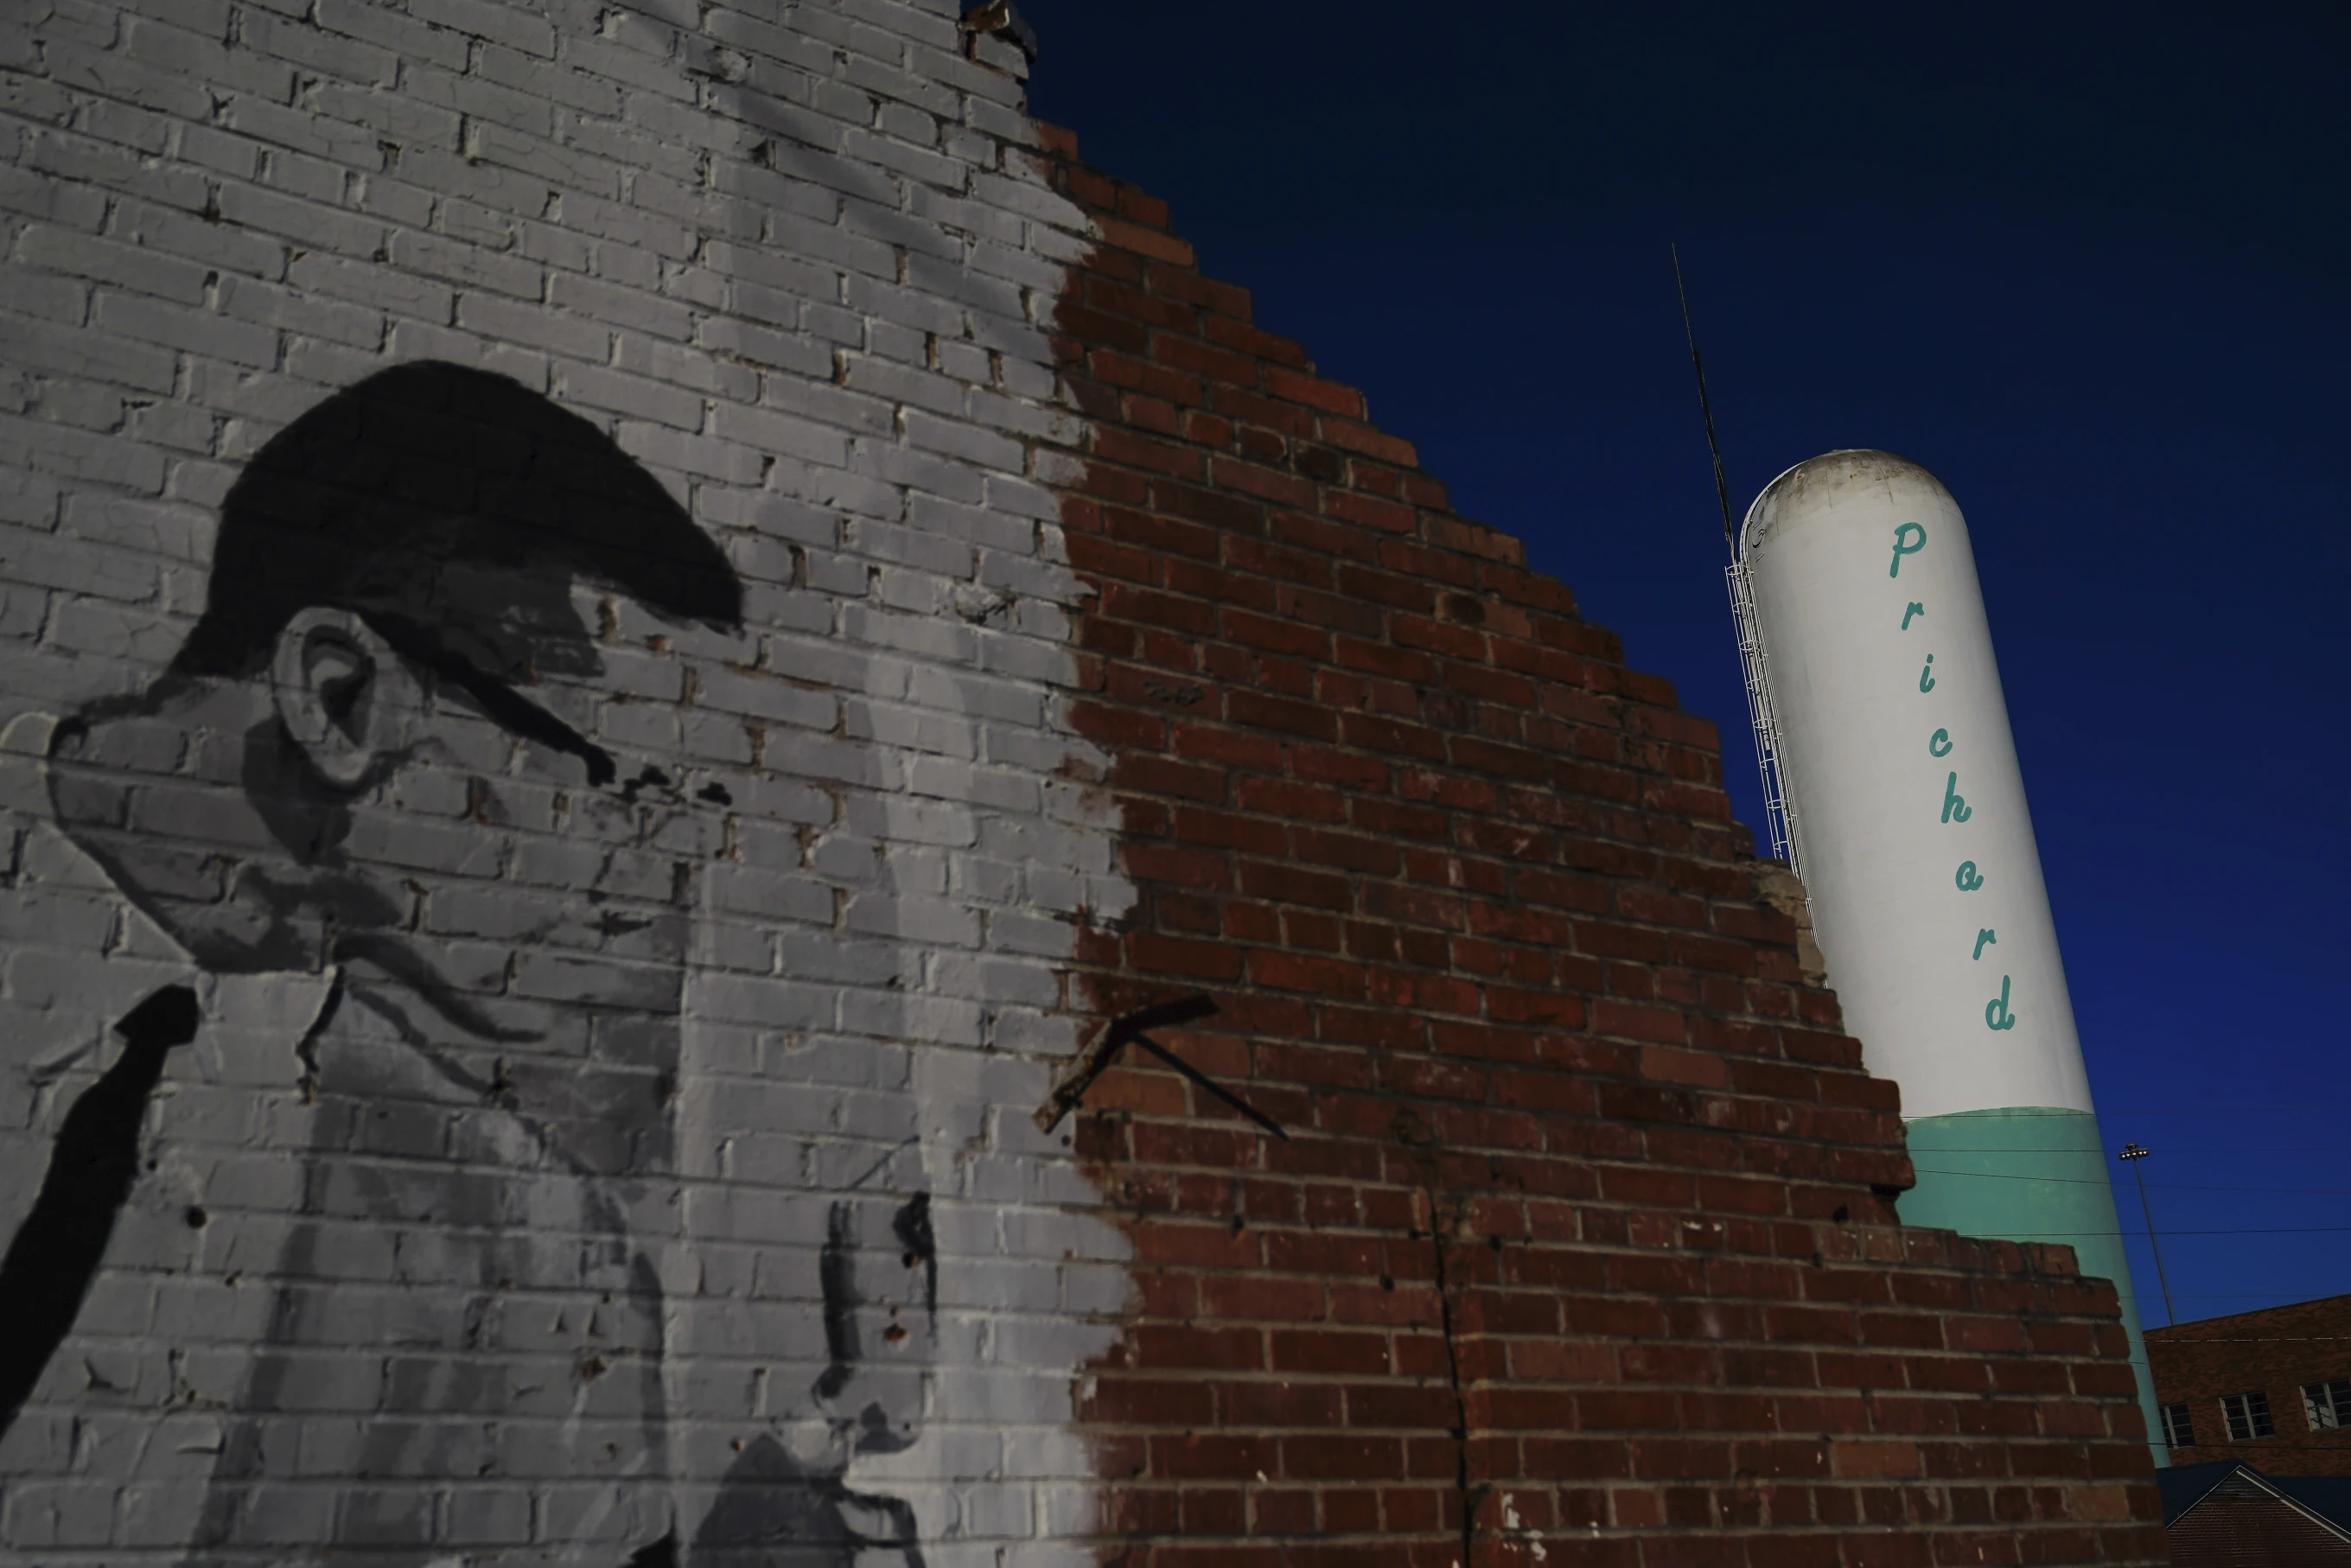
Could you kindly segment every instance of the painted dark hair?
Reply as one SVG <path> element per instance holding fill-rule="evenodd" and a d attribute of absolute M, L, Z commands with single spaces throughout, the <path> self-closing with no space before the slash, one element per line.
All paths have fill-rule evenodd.
<path fill-rule="evenodd" d="M 180 675 L 246 675 L 266 666 L 278 634 L 295 613 L 312 606 L 379 612 L 436 630 L 479 611 L 435 591 L 440 567 L 459 564 L 514 569 L 621 591 L 664 618 L 729 629 L 740 623 L 742 590 L 722 552 L 658 483 L 590 423 L 507 377 L 444 362 L 421 361 L 387 369 L 323 400 L 271 440 L 249 462 L 224 501 L 205 610 L 171 666 Z"/>

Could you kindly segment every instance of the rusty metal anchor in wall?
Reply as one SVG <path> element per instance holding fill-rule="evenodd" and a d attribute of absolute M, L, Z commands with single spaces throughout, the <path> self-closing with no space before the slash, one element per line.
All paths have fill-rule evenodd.
<path fill-rule="evenodd" d="M 1288 1141 L 1288 1134 L 1277 1123 L 1149 1038 L 1145 1030 L 1187 1023 L 1217 1012 L 1216 1002 L 1204 993 L 1142 1009 L 1113 1019 L 1107 1030 L 1080 1055 L 1071 1071 L 1033 1113 L 1040 1131 L 1050 1132 L 1068 1113 L 1079 1105 L 1085 1092 L 1127 1043 L 1134 1043 L 1277 1138 Z"/>

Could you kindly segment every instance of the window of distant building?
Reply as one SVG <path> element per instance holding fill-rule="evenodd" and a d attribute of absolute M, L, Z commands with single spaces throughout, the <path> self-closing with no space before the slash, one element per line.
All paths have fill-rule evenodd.
<path fill-rule="evenodd" d="M 2310 1428 L 2313 1432 L 2351 1427 L 2351 1377 L 2302 1385 L 2302 1394 Z"/>
<path fill-rule="evenodd" d="M 2242 1442 L 2273 1437 L 2274 1428 L 2265 1393 L 2258 1390 L 2221 1397 L 2220 1401 L 2227 1434 L 2231 1442 Z"/>
<path fill-rule="evenodd" d="M 2189 1404 L 2180 1403 L 2163 1406 L 2160 1412 L 2167 1443 L 2175 1448 L 2193 1446 L 2196 1442 Z"/>

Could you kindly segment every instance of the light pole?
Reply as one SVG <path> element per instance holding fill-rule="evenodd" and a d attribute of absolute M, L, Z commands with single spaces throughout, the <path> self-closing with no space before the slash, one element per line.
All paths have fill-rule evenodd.
<path fill-rule="evenodd" d="M 2135 1142 L 2126 1145 L 2117 1156 L 2131 1167 L 2137 1186 L 2167 1312 L 2167 1326 L 2177 1322 L 2161 1257 L 2159 1243 L 2153 1222 L 2143 1177 L 2137 1162 L 2146 1157 L 2151 1151 Z"/>

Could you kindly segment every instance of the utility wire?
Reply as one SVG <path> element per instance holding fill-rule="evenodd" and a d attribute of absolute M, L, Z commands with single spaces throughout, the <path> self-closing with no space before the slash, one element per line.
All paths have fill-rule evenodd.
<path fill-rule="evenodd" d="M 2296 1113 L 2338 1114 L 2340 1107 L 2326 1103 L 2304 1103 L 2293 1105 L 2216 1107 L 2168 1110 L 2105 1110 L 2098 1113 L 2102 1119 L 2117 1120 L 2147 1116 L 2189 1116 L 2211 1114 Z"/>
<path fill-rule="evenodd" d="M 2199 1439 L 2190 1443 L 2166 1445 L 2172 1449 L 2187 1448 L 2231 1452 L 2240 1450 L 2310 1452 L 2340 1452 L 2332 1445 L 2318 1445 L 2266 1439 L 2234 1440 L 2224 1438 Z M 2331 1437 L 2335 1429 L 2322 1429 L 2311 1436 L 2321 1437 Z M 2270 1480 L 2306 1479 L 2301 1476 L 2270 1476 Z"/>
<path fill-rule="evenodd" d="M 2277 1294 L 2275 1291 L 2182 1291 L 2179 1300 L 2189 1300 L 2193 1302 L 2246 1302 L 2250 1300 L 2268 1300 Z M 2340 1290 L 2331 1295 L 2310 1295 L 2285 1302 L 2278 1302 L 2278 1307 L 2308 1307 L 2312 1303 L 2335 1299 L 2335 1295 L 2344 1295 Z M 2245 1316 L 2242 1312 L 2221 1312 L 2221 1316 Z M 2271 1307 L 2252 1307 L 2252 1312 L 2271 1312 Z"/>
<path fill-rule="evenodd" d="M 2350 1151 L 2340 1145 L 2298 1146 L 2259 1145 L 2255 1146 L 2199 1146 L 2182 1148 L 2167 1145 L 2165 1153 L 2224 1154 L 2343 1154 Z M 1953 1145 L 1926 1151 L 1930 1156 L 1949 1153 L 2016 1154 L 2023 1153 L 2079 1155 L 2088 1152 L 2077 1146 L 2059 1147 L 1965 1146 Z"/>
<path fill-rule="evenodd" d="M 2165 1344 L 2345 1343 L 2351 1342 L 2351 1335 L 2285 1336 L 2207 1336 L 2197 1335 L 2166 1339 L 2158 1342 Z M 2148 1333 L 2165 1333 L 2168 1329 L 2156 1329 Z"/>
<path fill-rule="evenodd" d="M 2271 1187 L 2158 1182 L 2147 1184 L 2149 1188 L 2159 1190 L 2189 1190 L 2243 1193 L 2324 1196 L 2351 1196 L 2351 1189 L 2316 1189 L 2303 1187 Z M 1996 1172 L 1965 1171 L 1914 1166 L 1916 1174 L 2011 1180 L 2043 1181 L 2078 1185 L 2112 1186 L 2104 1178 L 2047 1176 Z"/>
<path fill-rule="evenodd" d="M 2175 1229 L 2164 1233 L 2177 1235 L 2305 1234 L 2351 1232 L 2351 1225 L 2321 1227 L 2287 1227 L 2267 1228 L 2238 1227 L 2205 1229 Z M 2147 1231 L 2102 1230 L 2085 1232 L 2061 1231 L 2012 1232 L 1992 1239 L 2018 1240 L 2041 1238 L 2115 1237 L 2127 1238 L 2147 1236 Z"/>

